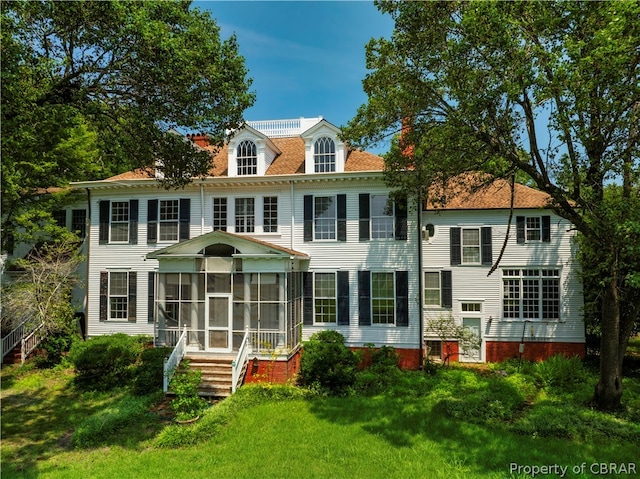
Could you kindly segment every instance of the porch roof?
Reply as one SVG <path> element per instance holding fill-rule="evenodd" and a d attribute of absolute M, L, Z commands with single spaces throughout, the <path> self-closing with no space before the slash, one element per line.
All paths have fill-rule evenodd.
<path fill-rule="evenodd" d="M 238 257 L 254 257 L 258 256 L 288 259 L 309 259 L 309 256 L 305 253 L 282 247 L 271 243 L 246 236 L 217 230 L 199 236 L 152 252 L 145 255 L 149 259 L 155 259 L 185 257 L 204 257 L 204 249 L 209 246 L 217 244 L 223 244 L 234 248 L 239 252 L 231 256 Z"/>

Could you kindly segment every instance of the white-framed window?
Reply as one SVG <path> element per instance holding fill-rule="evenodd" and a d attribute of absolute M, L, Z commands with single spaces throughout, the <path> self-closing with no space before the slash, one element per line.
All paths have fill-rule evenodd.
<path fill-rule="evenodd" d="M 503 318 L 508 319 L 537 320 L 560 320 L 560 269 L 530 269 L 503 269 Z"/>
<path fill-rule="evenodd" d="M 371 195 L 370 204 L 371 238 L 374 239 L 393 239 L 395 231 L 394 212 L 394 205 L 392 201 L 389 201 L 388 195 Z"/>
<path fill-rule="evenodd" d="M 482 303 L 480 302 L 462 302 L 461 305 L 461 311 L 464 312 L 469 312 L 480 313 L 482 310 Z"/>
<path fill-rule="evenodd" d="M 462 264 L 480 264 L 481 257 L 480 255 L 481 251 L 480 244 L 480 228 L 463 228 L 462 231 L 461 241 L 462 253 Z"/>
<path fill-rule="evenodd" d="M 129 276 L 128 272 L 109 272 L 108 299 L 108 303 L 109 307 L 108 318 L 112 320 L 127 320 L 129 308 L 128 302 L 129 294 Z"/>
<path fill-rule="evenodd" d="M 255 198 L 235 198 L 235 233 L 253 233 L 255 230 Z"/>
<path fill-rule="evenodd" d="M 239 176 L 246 175 L 257 175 L 257 151 L 255 143 L 249 140 L 243 140 L 238 146 L 236 151 L 237 153 L 237 173 Z"/>
<path fill-rule="evenodd" d="M 214 231 L 218 230 L 225 231 L 227 230 L 227 197 L 213 197 L 213 229 Z"/>
<path fill-rule="evenodd" d="M 278 230 L 278 200 L 277 196 L 265 196 L 263 199 L 263 232 L 268 233 L 276 233 Z"/>
<path fill-rule="evenodd" d="M 336 282 L 336 274 L 331 272 L 327 273 L 320 273 L 316 272 L 314 275 L 314 323 L 337 323 L 337 300 L 336 295 L 337 291 Z"/>
<path fill-rule="evenodd" d="M 336 234 L 337 208 L 335 197 L 333 196 L 314 196 L 314 240 L 336 240 Z"/>
<path fill-rule="evenodd" d="M 331 172 L 336 172 L 336 148 L 334 140 L 328 137 L 321 137 L 314 142 L 314 170 L 316 173 Z"/>
<path fill-rule="evenodd" d="M 424 272 L 424 304 L 428 306 L 441 306 L 440 272 Z"/>
<path fill-rule="evenodd" d="M 542 232 L 541 217 L 525 217 L 525 237 L 527 242 L 534 241 L 541 241 L 542 237 Z"/>
<path fill-rule="evenodd" d="M 428 358 L 438 360 L 442 359 L 442 340 L 426 340 L 426 354 Z"/>
<path fill-rule="evenodd" d="M 129 241 L 129 201 L 111 201 L 110 222 L 110 242 L 122 242 L 124 243 Z"/>
<path fill-rule="evenodd" d="M 371 314 L 372 324 L 395 324 L 395 278 L 393 272 L 371 272 Z"/>
<path fill-rule="evenodd" d="M 179 200 L 159 200 L 159 241 L 178 241 L 179 210 Z"/>

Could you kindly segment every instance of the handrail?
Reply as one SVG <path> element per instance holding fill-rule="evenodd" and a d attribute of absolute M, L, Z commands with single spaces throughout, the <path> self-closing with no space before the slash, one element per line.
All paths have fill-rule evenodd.
<path fill-rule="evenodd" d="M 21 342 L 22 339 L 25 335 L 26 325 L 30 320 L 30 318 L 23 320 L 23 322 L 15 327 L 12 331 L 2 338 L 2 359 Z"/>
<path fill-rule="evenodd" d="M 40 330 L 44 328 L 45 325 L 44 322 L 38 326 L 28 335 L 22 338 L 21 345 L 21 364 L 24 364 L 26 358 L 36 347 L 41 341 L 42 337 L 37 334 Z"/>
<path fill-rule="evenodd" d="M 246 363 L 248 359 L 249 351 L 249 329 L 247 328 L 236 358 L 232 363 L 232 393 L 235 393 L 240 379 L 240 374 Z"/>
<path fill-rule="evenodd" d="M 174 373 L 180 362 L 186 353 L 187 326 L 185 324 L 184 330 L 172 352 L 164 361 L 163 372 L 163 392 L 166 393 L 169 385 Z"/>

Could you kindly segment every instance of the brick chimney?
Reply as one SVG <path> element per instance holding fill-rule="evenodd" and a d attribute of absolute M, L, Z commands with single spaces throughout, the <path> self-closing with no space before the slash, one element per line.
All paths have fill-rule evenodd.
<path fill-rule="evenodd" d="M 210 145 L 209 141 L 209 137 L 204 134 L 200 133 L 198 134 L 187 134 L 187 138 L 200 147 L 205 148 Z"/>

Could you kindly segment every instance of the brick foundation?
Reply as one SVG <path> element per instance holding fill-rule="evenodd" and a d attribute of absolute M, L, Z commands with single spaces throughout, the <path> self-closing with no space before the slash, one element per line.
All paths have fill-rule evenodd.
<path fill-rule="evenodd" d="M 556 354 L 562 354 L 568 357 L 577 356 L 581 358 L 585 358 L 585 343 L 551 342 L 525 342 L 522 358 L 528 361 L 541 361 Z M 519 348 L 520 342 L 508 342 L 504 341 L 498 342 L 493 342 L 487 341 L 486 346 L 486 362 L 500 362 L 506 360 L 520 357 Z"/>
<path fill-rule="evenodd" d="M 280 361 L 259 359 L 255 361 L 250 357 L 247 368 L 247 372 L 244 380 L 244 384 L 264 382 L 283 384 L 294 377 L 300 369 L 300 362 L 301 350 L 299 350 L 286 361 Z"/>
<path fill-rule="evenodd" d="M 416 370 L 420 368 L 420 351 L 417 349 L 407 349 L 395 348 L 396 353 L 399 355 L 399 362 L 398 364 L 401 369 Z M 355 352 L 361 352 L 363 360 L 359 365 L 360 369 L 366 367 L 370 364 L 369 349 L 370 348 L 352 347 L 351 350 Z"/>

